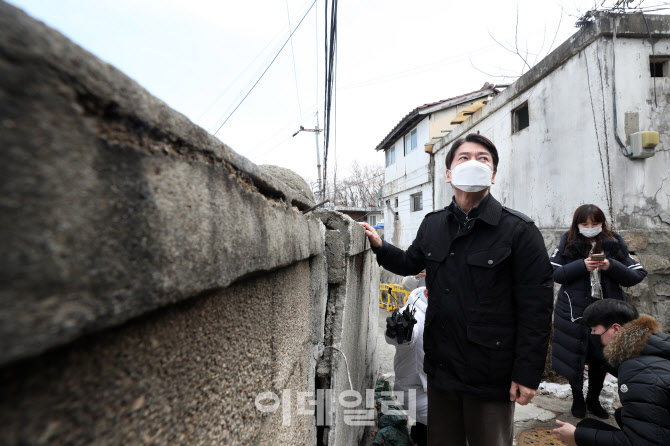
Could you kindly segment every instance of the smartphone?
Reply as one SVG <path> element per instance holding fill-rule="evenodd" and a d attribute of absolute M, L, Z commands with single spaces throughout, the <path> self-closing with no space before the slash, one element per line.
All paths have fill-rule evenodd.
<path fill-rule="evenodd" d="M 591 259 L 597 261 L 604 261 L 606 257 L 604 253 L 597 254 L 593 253 L 595 254 L 591 254 Z"/>

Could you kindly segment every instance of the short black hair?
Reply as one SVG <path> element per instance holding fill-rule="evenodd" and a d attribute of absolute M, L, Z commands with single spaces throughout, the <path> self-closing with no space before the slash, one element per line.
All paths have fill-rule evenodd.
<path fill-rule="evenodd" d="M 494 171 L 497 171 L 497 168 L 499 160 L 498 152 L 493 142 L 484 136 L 475 133 L 471 133 L 464 138 L 460 138 L 453 143 L 446 157 L 445 163 L 447 169 L 450 169 L 455 153 L 462 144 L 466 142 L 478 143 L 487 149 L 491 154 L 493 159 Z"/>
<path fill-rule="evenodd" d="M 636 308 L 632 305 L 623 301 L 615 299 L 603 299 L 595 302 L 586 308 L 583 314 L 582 323 L 588 327 L 594 327 L 598 325 L 609 327 L 615 323 L 623 325 L 638 318 L 639 314 Z"/>

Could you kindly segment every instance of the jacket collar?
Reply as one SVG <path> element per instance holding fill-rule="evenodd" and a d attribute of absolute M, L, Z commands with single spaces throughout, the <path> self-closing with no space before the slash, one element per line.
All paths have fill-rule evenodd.
<path fill-rule="evenodd" d="M 503 206 L 489 193 L 478 205 L 470 211 L 469 216 L 474 210 L 476 213 L 474 218 L 479 219 L 490 225 L 496 225 L 499 223 L 502 213 Z M 446 209 L 458 219 L 457 213 L 463 213 L 463 211 L 459 209 L 455 202 L 455 198 L 452 198 L 452 202 Z"/>
<path fill-rule="evenodd" d="M 486 196 L 490 197 L 486 205 L 480 212 L 479 218 L 486 223 L 492 225 L 497 225 L 501 218 L 503 207 L 490 193 Z"/>
<path fill-rule="evenodd" d="M 624 325 L 616 338 L 604 348 L 604 354 L 607 360 L 613 367 L 618 368 L 621 364 L 627 360 L 641 356 L 650 336 L 661 331 L 661 325 L 649 315 L 641 315 L 640 317 Z"/>
<path fill-rule="evenodd" d="M 614 239 L 614 240 L 607 238 L 603 235 L 602 243 L 603 251 L 607 254 L 611 254 L 621 247 L 620 246 L 618 240 Z M 576 251 L 576 252 L 581 253 L 585 242 L 585 238 L 579 234 L 572 245 Z"/>

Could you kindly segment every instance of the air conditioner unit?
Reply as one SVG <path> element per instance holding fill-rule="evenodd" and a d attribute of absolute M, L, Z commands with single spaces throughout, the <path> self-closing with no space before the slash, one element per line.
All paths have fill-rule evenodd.
<path fill-rule="evenodd" d="M 655 153 L 655 148 L 659 143 L 659 133 L 655 131 L 643 131 L 630 134 L 630 145 L 629 150 L 631 154 L 630 157 L 635 159 L 652 157 Z"/>

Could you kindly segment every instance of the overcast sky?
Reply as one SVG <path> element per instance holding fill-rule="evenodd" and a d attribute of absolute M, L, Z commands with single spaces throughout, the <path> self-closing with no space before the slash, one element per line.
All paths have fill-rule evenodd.
<path fill-rule="evenodd" d="M 289 35 L 289 21 L 294 28 L 305 15 L 304 21 L 259 84 L 216 136 L 256 164 L 274 164 L 290 168 L 309 180 L 316 178 L 316 152 L 313 132 L 290 136 L 302 125 L 313 129 L 317 110 L 323 127 L 324 65 L 324 0 L 319 0 L 305 17 L 312 0 L 209 1 L 205 0 L 9 0 L 13 4 L 55 28 L 97 56 L 119 68 L 160 99 L 213 134 L 267 66 Z M 492 39 L 513 47 L 516 38 L 519 47 L 543 58 L 556 35 L 552 50 L 578 30 L 573 26 L 578 16 L 592 7 L 594 0 L 494 0 L 459 2 L 444 0 L 344 0 L 339 2 L 336 110 L 328 176 L 337 159 L 338 175 L 346 175 L 352 161 L 383 164 L 383 155 L 373 149 L 405 114 L 423 103 L 432 102 L 479 89 L 485 82 L 508 83 L 512 80 L 492 76 L 521 74 L 524 62 Z M 537 56 L 529 55 L 531 65 Z"/>

